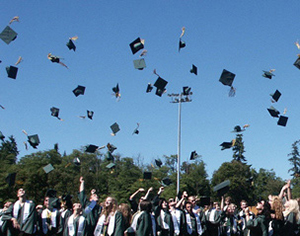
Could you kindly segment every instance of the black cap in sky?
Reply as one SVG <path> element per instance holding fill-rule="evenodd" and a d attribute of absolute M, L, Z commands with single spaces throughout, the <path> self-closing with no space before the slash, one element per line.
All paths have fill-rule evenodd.
<path fill-rule="evenodd" d="M 183 40 L 182 41 L 180 37 L 179 44 L 179 50 L 177 51 L 180 51 L 180 49 L 185 47 L 186 45 L 186 44 Z"/>
<path fill-rule="evenodd" d="M 137 123 L 137 126 L 134 130 L 132 134 L 132 135 L 135 134 L 139 134 L 139 129 L 138 131 L 139 127 L 139 123 Z"/>
<path fill-rule="evenodd" d="M 6 67 L 7 75 L 9 78 L 16 79 L 18 70 L 18 68 L 14 66 L 8 66 L 10 67 Z"/>
<path fill-rule="evenodd" d="M 231 87 L 235 77 L 235 74 L 226 70 L 227 69 L 223 69 L 222 73 L 219 80 L 223 85 L 229 86 Z"/>
<path fill-rule="evenodd" d="M 112 88 L 112 90 L 115 94 L 116 99 L 117 98 L 120 97 L 120 92 L 119 85 L 118 82 L 116 86 Z"/>
<path fill-rule="evenodd" d="M 81 164 L 81 162 L 79 158 L 77 157 L 78 158 L 74 158 L 73 161 L 74 165 L 76 166 L 80 166 Z"/>
<path fill-rule="evenodd" d="M 74 43 L 70 38 L 66 45 L 69 49 L 70 50 L 71 50 L 75 51 L 76 49 L 76 47 Z"/>
<path fill-rule="evenodd" d="M 163 164 L 161 160 L 159 159 L 155 159 L 155 162 L 156 166 L 160 168 L 162 165 Z"/>
<path fill-rule="evenodd" d="M 300 58 L 299 55 L 296 61 L 295 61 L 293 65 L 299 69 L 300 69 Z"/>
<path fill-rule="evenodd" d="M 218 193 L 219 196 L 223 196 L 224 194 L 228 192 L 230 184 L 230 180 L 225 180 L 225 181 L 213 187 L 213 191 Z"/>
<path fill-rule="evenodd" d="M 95 112 L 87 110 L 87 117 L 92 120 L 94 113 Z"/>
<path fill-rule="evenodd" d="M 277 117 L 278 118 L 280 113 L 277 109 L 272 106 L 271 107 L 267 109 L 271 116 L 273 117 Z"/>
<path fill-rule="evenodd" d="M 272 70 L 268 71 L 263 71 L 263 75 L 262 76 L 269 79 L 272 79 L 272 76 L 276 76 L 272 73 L 274 71 Z"/>
<path fill-rule="evenodd" d="M 115 122 L 115 123 L 110 126 L 110 127 L 112 131 L 112 135 L 116 135 L 116 133 L 120 131 L 119 125 Z"/>
<path fill-rule="evenodd" d="M 99 147 L 95 145 L 89 144 L 91 145 L 86 146 L 85 151 L 86 152 L 91 153 L 95 153 L 98 149 Z"/>
<path fill-rule="evenodd" d="M 153 87 L 151 83 L 148 83 L 146 91 L 146 93 L 148 93 L 152 91 Z"/>
<path fill-rule="evenodd" d="M 106 145 L 109 152 L 113 153 L 117 148 L 117 147 L 110 143 L 109 143 Z"/>
<path fill-rule="evenodd" d="M 52 116 L 57 117 L 58 119 L 59 115 L 59 108 L 53 107 L 51 109 L 50 107 L 51 115 Z"/>
<path fill-rule="evenodd" d="M 285 127 L 287 123 L 288 119 L 288 117 L 284 116 L 281 115 L 278 120 L 277 124 L 280 126 L 284 126 Z"/>
<path fill-rule="evenodd" d="M 273 102 L 277 102 L 279 99 L 281 95 L 281 94 L 277 89 L 272 95 L 271 93 L 272 100 Z"/>
<path fill-rule="evenodd" d="M 76 97 L 78 97 L 80 95 L 84 95 L 85 91 L 85 87 L 80 85 L 78 85 L 77 88 L 74 89 L 73 92 Z"/>
<path fill-rule="evenodd" d="M 195 159 L 199 156 L 196 151 L 192 151 L 190 155 L 190 160 L 194 160 Z"/>
<path fill-rule="evenodd" d="M 151 179 L 152 177 L 152 172 L 145 171 L 143 174 L 143 178 L 146 179 Z"/>
<path fill-rule="evenodd" d="M 5 138 L 5 137 L 1 131 L 0 132 L 0 138 L 3 142 Z"/>
<path fill-rule="evenodd" d="M 191 95 L 191 87 L 185 86 L 183 88 L 183 95 L 186 96 Z"/>
<path fill-rule="evenodd" d="M 133 54 L 134 54 L 139 51 L 139 50 L 144 48 L 144 44 L 143 39 L 142 41 L 139 37 L 131 43 L 129 45 Z"/>
<path fill-rule="evenodd" d="M 197 68 L 193 63 L 192 68 L 190 71 L 190 73 L 195 73 L 193 74 L 197 75 Z"/>
<path fill-rule="evenodd" d="M 162 96 L 162 94 L 166 91 L 165 87 L 168 83 L 168 82 L 160 77 L 158 77 L 158 78 L 154 84 L 154 88 L 155 87 L 157 88 L 156 93 L 156 95 L 161 96 Z"/>
<path fill-rule="evenodd" d="M 116 167 L 117 166 L 113 163 L 111 163 L 107 165 L 106 168 L 108 169 L 112 169 Z"/>
<path fill-rule="evenodd" d="M 163 178 L 161 182 L 162 186 L 164 186 L 165 187 L 170 185 L 171 183 L 172 185 L 172 182 L 170 178 L 168 177 L 164 177 L 166 178 Z"/>
<path fill-rule="evenodd" d="M 28 136 L 28 141 L 31 146 L 36 149 L 37 149 L 37 147 L 40 143 L 40 142 L 39 138 L 37 134 L 33 135 Z"/>
<path fill-rule="evenodd" d="M 6 26 L 4 30 L 0 33 L 0 38 L 7 44 L 9 44 L 16 39 L 18 34 L 9 26 Z"/>
<path fill-rule="evenodd" d="M 234 147 L 235 141 L 235 140 L 230 141 L 232 142 L 224 142 L 221 144 L 219 145 L 223 148 L 220 149 L 223 150 L 231 148 L 233 145 Z"/>

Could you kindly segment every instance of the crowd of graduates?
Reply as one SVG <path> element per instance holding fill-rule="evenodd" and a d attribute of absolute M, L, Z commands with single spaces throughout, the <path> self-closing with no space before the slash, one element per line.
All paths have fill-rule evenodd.
<path fill-rule="evenodd" d="M 300 235 L 299 200 L 291 198 L 290 182 L 284 185 L 279 195 L 269 195 L 268 199 L 260 199 L 255 206 L 250 207 L 245 200 L 240 201 L 239 206 L 232 202 L 230 196 L 221 196 L 221 202 L 213 201 L 206 197 L 189 196 L 186 191 L 175 198 L 165 199 L 161 197 L 165 187 L 160 187 L 156 195 L 150 200 L 150 193 L 154 191 L 152 187 L 145 191 L 142 187 L 129 197 L 129 202 L 118 204 L 116 199 L 108 196 L 103 203 L 99 203 L 99 197 L 94 189 L 86 196 L 84 177 L 80 178 L 78 197 L 79 203 L 73 203 L 71 195 L 65 195 L 57 198 L 55 189 L 47 191 L 44 201 L 44 205 L 37 205 L 27 198 L 25 190 L 21 188 L 17 191 L 18 201 L 5 203 L 0 215 L 0 236 L 25 236 L 29 235 L 42 236 L 127 236 L 135 235 L 140 236 L 260 236 L 293 236 Z"/>

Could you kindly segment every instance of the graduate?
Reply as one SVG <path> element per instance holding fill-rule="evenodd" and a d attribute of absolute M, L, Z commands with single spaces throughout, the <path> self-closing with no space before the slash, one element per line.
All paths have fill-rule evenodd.
<path fill-rule="evenodd" d="M 10 221 L 3 221 L 2 218 L 3 216 L 7 211 L 12 204 L 12 202 L 8 201 L 7 202 L 6 201 L 2 210 L 1 208 L 0 215 L 0 236 L 4 236 L 8 234 L 7 233 L 8 228 L 12 228 L 13 226 L 12 227 L 12 222 Z M 10 231 L 11 233 L 11 230 Z"/>
<path fill-rule="evenodd" d="M 59 236 L 63 235 L 65 223 L 66 219 L 73 214 L 73 209 L 72 196 L 70 195 L 64 195 L 60 197 L 61 201 L 60 218 L 59 228 L 58 233 Z"/>
<path fill-rule="evenodd" d="M 212 236 L 216 235 L 220 235 L 221 227 L 221 223 L 225 216 L 224 212 L 220 209 L 220 206 L 218 202 L 214 202 L 213 205 L 214 206 L 205 212 L 206 223 L 207 235 Z M 222 197 L 222 202 L 224 199 L 224 197 Z"/>
<path fill-rule="evenodd" d="M 97 224 L 97 221 L 101 213 L 102 209 L 98 202 L 99 199 L 97 194 L 94 192 L 97 192 L 93 189 L 90 196 L 89 201 L 87 198 L 85 192 L 84 178 L 80 176 L 80 184 L 78 197 L 82 207 L 83 211 L 83 216 L 86 217 L 87 223 L 86 228 L 87 236 L 93 236 L 93 233 Z"/>
<path fill-rule="evenodd" d="M 86 225 L 86 220 L 84 216 L 82 216 L 82 207 L 80 203 L 74 203 L 73 206 L 73 214 L 66 219 L 65 224 L 63 236 L 83 236 L 85 235 Z"/>
<path fill-rule="evenodd" d="M 36 227 L 36 216 L 35 203 L 32 201 L 27 199 L 25 190 L 21 187 L 17 192 L 17 194 L 18 200 L 8 208 L 2 217 L 3 222 L 4 221 L 11 221 L 13 226 L 13 227 L 8 229 L 7 231 L 7 235 L 22 235 L 26 236 L 33 235 L 35 231 Z"/>
<path fill-rule="evenodd" d="M 185 234 L 183 235 L 194 236 L 198 236 L 202 235 L 203 231 L 202 232 L 201 222 L 199 216 L 193 212 L 193 204 L 190 202 L 186 202 L 185 205 L 185 217 L 184 226 Z"/>
<path fill-rule="evenodd" d="M 160 198 L 158 206 L 156 207 L 154 212 L 157 223 L 157 230 L 159 235 L 164 236 L 173 236 L 174 234 L 174 228 L 173 217 L 170 212 L 169 210 L 168 203 L 165 198 Z"/>
<path fill-rule="evenodd" d="M 135 233 L 136 236 L 155 236 L 156 234 L 156 229 L 155 220 L 156 219 L 152 218 L 151 212 L 152 206 L 151 202 L 147 200 L 144 200 L 140 202 L 140 211 L 133 220 L 131 226 L 131 227 Z"/>

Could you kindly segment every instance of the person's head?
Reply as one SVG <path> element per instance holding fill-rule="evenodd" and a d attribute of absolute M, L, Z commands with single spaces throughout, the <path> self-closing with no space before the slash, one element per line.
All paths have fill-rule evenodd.
<path fill-rule="evenodd" d="M 46 196 L 44 200 L 44 206 L 47 208 L 51 207 L 50 206 L 50 201 L 48 196 Z"/>
<path fill-rule="evenodd" d="M 235 210 L 236 208 L 235 204 L 231 204 L 233 203 L 229 204 L 226 210 L 226 213 L 229 215 L 234 215 Z"/>
<path fill-rule="evenodd" d="M 174 199 L 175 198 L 171 198 L 168 200 L 168 204 L 170 208 L 175 207 L 176 203 Z"/>
<path fill-rule="evenodd" d="M 281 199 L 277 196 L 276 196 L 272 198 L 272 201 L 271 210 L 273 210 L 275 217 L 275 219 L 282 220 L 283 220 L 283 205 Z"/>
<path fill-rule="evenodd" d="M 295 213 L 295 214 L 298 218 L 299 210 L 299 206 L 297 200 L 291 199 L 287 201 L 286 201 L 284 205 L 285 209 L 285 216 L 292 212 Z"/>
<path fill-rule="evenodd" d="M 105 213 L 108 214 L 112 212 L 115 212 L 117 210 L 118 206 L 116 199 L 112 197 L 107 197 L 104 203 L 104 205 Z"/>
<path fill-rule="evenodd" d="M 195 207 L 196 203 L 196 197 L 194 196 L 189 196 L 188 199 L 189 202 L 192 203 L 192 207 Z"/>
<path fill-rule="evenodd" d="M 185 208 L 187 212 L 191 213 L 193 208 L 193 204 L 192 203 L 187 201 L 185 204 Z"/>
<path fill-rule="evenodd" d="M 159 201 L 159 207 L 162 209 L 167 209 L 168 207 L 168 203 L 165 198 L 161 198 Z"/>
<path fill-rule="evenodd" d="M 231 202 L 232 200 L 230 196 L 229 196 L 227 197 L 226 197 L 224 202 L 226 206 L 227 205 L 231 204 Z"/>
<path fill-rule="evenodd" d="M 243 210 L 247 208 L 248 206 L 248 205 L 247 201 L 243 200 L 240 202 L 240 208 Z"/>
<path fill-rule="evenodd" d="M 150 213 L 152 209 L 152 205 L 150 201 L 146 200 L 144 200 L 140 202 L 140 210 L 142 211 L 146 211 Z"/>
<path fill-rule="evenodd" d="M 90 196 L 90 201 L 96 201 L 96 203 L 99 199 L 98 195 L 96 193 L 92 193 Z"/>
<path fill-rule="evenodd" d="M 219 210 L 220 209 L 220 205 L 219 202 L 213 202 L 213 208 L 216 208 L 214 209 Z"/>
<path fill-rule="evenodd" d="M 126 222 L 126 224 L 129 224 L 131 220 L 132 215 L 131 214 L 131 209 L 129 205 L 124 203 L 121 203 L 119 206 L 118 210 L 119 208 L 119 210 L 122 214 Z"/>
<path fill-rule="evenodd" d="M 26 194 L 24 189 L 23 188 L 19 188 L 21 189 L 18 189 L 17 194 L 18 199 L 20 197 L 24 197 Z"/>
<path fill-rule="evenodd" d="M 80 203 L 74 203 L 73 206 L 73 213 L 76 214 L 80 214 L 82 210 L 82 207 Z"/>

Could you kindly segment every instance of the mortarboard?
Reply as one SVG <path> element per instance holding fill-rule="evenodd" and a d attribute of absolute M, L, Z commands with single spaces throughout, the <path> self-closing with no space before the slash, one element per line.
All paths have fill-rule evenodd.
<path fill-rule="evenodd" d="M 107 151 L 105 155 L 105 158 L 109 161 L 114 161 L 114 158 L 111 152 L 109 151 Z"/>
<path fill-rule="evenodd" d="M 159 159 L 155 159 L 155 162 L 156 166 L 160 168 L 162 165 L 163 164 L 161 160 Z"/>
<path fill-rule="evenodd" d="M 66 45 L 69 49 L 70 50 L 76 51 L 74 50 L 76 50 L 76 46 L 75 45 L 71 39 L 70 38 Z"/>
<path fill-rule="evenodd" d="M 272 100 L 273 102 L 277 102 L 279 99 L 281 95 L 281 94 L 277 89 L 274 94 L 271 94 Z"/>
<path fill-rule="evenodd" d="M 59 108 L 52 107 L 51 109 L 50 107 L 51 115 L 52 116 L 53 116 L 58 118 L 59 114 Z"/>
<path fill-rule="evenodd" d="M 233 128 L 235 129 L 231 132 L 240 133 L 238 132 L 242 132 L 246 129 L 242 129 L 241 126 L 237 125 Z"/>
<path fill-rule="evenodd" d="M 16 174 L 17 173 L 9 173 L 5 179 L 6 183 L 10 186 L 13 186 L 15 184 Z"/>
<path fill-rule="evenodd" d="M 111 169 L 115 168 L 116 165 L 113 163 L 111 163 L 106 166 L 107 169 Z"/>
<path fill-rule="evenodd" d="M 120 97 L 120 92 L 119 85 L 118 82 L 116 86 L 112 88 L 112 90 L 115 94 L 116 99 L 117 98 Z"/>
<path fill-rule="evenodd" d="M 86 146 L 85 151 L 86 152 L 91 153 L 95 153 L 98 149 L 99 147 L 95 145 L 89 144 L 91 145 Z"/>
<path fill-rule="evenodd" d="M 7 44 L 9 44 L 17 38 L 17 34 L 11 27 L 7 26 L 6 27 L 0 34 L 0 38 Z"/>
<path fill-rule="evenodd" d="M 191 93 L 191 87 L 186 86 L 184 87 L 183 88 L 183 95 L 186 96 L 190 95 Z"/>
<path fill-rule="evenodd" d="M 18 70 L 18 68 L 13 66 L 8 66 L 10 67 L 6 67 L 7 74 L 9 78 L 16 79 Z"/>
<path fill-rule="evenodd" d="M 3 142 L 5 138 L 5 137 L 1 131 L 0 132 L 0 138 Z"/>
<path fill-rule="evenodd" d="M 54 170 L 54 167 L 50 164 L 49 164 L 45 166 L 44 165 L 43 169 L 47 175 L 49 173 L 53 170 Z"/>
<path fill-rule="evenodd" d="M 146 68 L 146 66 L 144 58 L 140 59 L 138 59 L 133 61 L 134 65 L 134 68 L 140 70 L 144 70 L 142 69 Z"/>
<path fill-rule="evenodd" d="M 83 86 L 78 85 L 77 88 L 74 89 L 73 92 L 76 97 L 78 97 L 80 95 L 84 95 L 85 91 L 85 87 Z"/>
<path fill-rule="evenodd" d="M 165 186 L 169 186 L 172 182 L 169 177 L 164 177 L 166 178 L 163 178 L 161 182 L 162 186 L 167 187 Z"/>
<path fill-rule="evenodd" d="M 131 43 L 129 45 L 133 54 L 134 54 L 139 51 L 139 50 L 144 48 L 144 45 L 142 40 L 138 37 L 138 38 Z"/>
<path fill-rule="evenodd" d="M 160 77 L 158 77 L 158 78 L 154 84 L 154 88 L 155 87 L 157 88 L 156 93 L 156 95 L 160 96 L 160 98 L 165 91 L 166 90 L 165 87 L 166 86 L 168 82 Z"/>
<path fill-rule="evenodd" d="M 110 127 L 112 131 L 112 135 L 115 136 L 118 131 L 120 131 L 119 125 L 115 122 L 114 124 L 110 126 Z"/>
<path fill-rule="evenodd" d="M 300 58 L 299 56 L 293 65 L 297 67 L 299 70 L 300 68 Z"/>
<path fill-rule="evenodd" d="M 143 179 L 151 179 L 152 177 L 152 172 L 144 172 L 143 175 Z"/>
<path fill-rule="evenodd" d="M 271 72 L 273 70 L 270 71 L 263 71 L 264 73 L 262 76 L 269 79 L 272 79 L 272 76 L 276 76 Z"/>
<path fill-rule="evenodd" d="M 196 151 L 192 151 L 194 152 L 191 152 L 190 159 L 191 160 L 193 160 L 199 156 Z"/>
<path fill-rule="evenodd" d="M 180 37 L 179 44 L 179 50 L 177 51 L 180 51 L 180 49 L 185 47 L 186 46 L 185 42 L 181 40 L 181 39 Z"/>
<path fill-rule="evenodd" d="M 228 192 L 230 184 L 230 180 L 225 180 L 225 181 L 213 187 L 213 191 L 218 193 L 219 196 L 223 196 L 224 194 Z"/>
<path fill-rule="evenodd" d="M 200 202 L 199 205 L 203 207 L 207 205 L 210 205 L 210 197 L 205 196 L 201 196 L 200 198 Z"/>
<path fill-rule="evenodd" d="M 274 117 L 279 117 L 280 112 L 275 108 L 272 106 L 271 107 L 267 109 L 271 116 Z"/>
<path fill-rule="evenodd" d="M 223 69 L 223 71 L 220 77 L 219 81 L 224 85 L 230 86 L 231 87 L 235 77 L 235 74 L 230 72 L 225 69 Z"/>
<path fill-rule="evenodd" d="M 132 134 L 132 135 L 135 134 L 139 134 L 139 129 L 138 131 L 139 125 L 139 123 L 137 123 L 137 126 L 134 130 Z"/>
<path fill-rule="evenodd" d="M 287 123 L 288 119 L 288 117 L 284 116 L 281 115 L 279 118 L 278 122 L 277 123 L 278 125 L 283 126 L 285 127 Z"/>
<path fill-rule="evenodd" d="M 153 87 L 151 83 L 148 83 L 146 91 L 146 93 L 148 93 L 152 91 Z"/>
<path fill-rule="evenodd" d="M 37 134 L 33 135 L 28 136 L 28 141 L 31 146 L 36 149 L 40 142 L 39 138 Z"/>
<path fill-rule="evenodd" d="M 79 158 L 75 158 L 74 157 L 73 162 L 75 166 L 80 166 L 81 164 L 81 162 Z"/>
<path fill-rule="evenodd" d="M 117 147 L 110 143 L 108 143 L 107 146 L 109 152 L 113 153 L 114 151 L 115 149 L 116 151 Z"/>
<path fill-rule="evenodd" d="M 190 71 L 190 73 L 195 73 L 193 74 L 197 75 L 197 68 L 193 63 L 192 68 Z"/>
<path fill-rule="evenodd" d="M 87 110 L 87 117 L 92 120 L 94 113 L 95 112 Z"/>
<path fill-rule="evenodd" d="M 223 150 L 231 148 L 233 145 L 234 147 L 235 141 L 235 140 L 230 141 L 232 142 L 224 142 L 221 144 L 219 145 L 222 146 L 221 150 Z"/>

